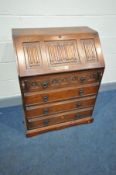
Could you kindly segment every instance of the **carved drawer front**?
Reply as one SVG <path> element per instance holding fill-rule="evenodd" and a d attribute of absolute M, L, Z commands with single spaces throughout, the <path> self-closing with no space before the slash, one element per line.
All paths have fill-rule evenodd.
<path fill-rule="evenodd" d="M 88 117 L 90 117 L 92 114 L 92 108 L 88 108 L 84 109 L 83 111 L 83 109 L 71 111 L 72 112 L 67 112 L 54 115 L 48 116 L 47 116 L 42 119 L 38 117 L 39 118 L 29 119 L 28 120 L 28 129 L 30 129 L 45 127 L 50 125 L 54 125 L 60 123 L 72 121 L 82 119 Z"/>
<path fill-rule="evenodd" d="M 56 90 L 54 91 L 52 90 L 48 92 L 36 93 L 29 93 L 24 95 L 24 102 L 26 106 L 34 105 L 39 104 L 45 104 L 49 102 L 53 102 L 58 101 L 65 100 L 73 98 L 82 97 L 89 95 L 95 95 L 97 93 L 99 85 L 99 83 L 95 83 L 97 84 L 82 86 L 78 87 L 66 88 L 61 90 L 61 89 Z"/>
<path fill-rule="evenodd" d="M 29 118 L 34 118 L 35 116 L 40 117 L 47 115 L 56 114 L 54 113 L 64 112 L 77 109 L 88 107 L 94 106 L 96 96 L 90 96 L 92 97 L 87 97 L 78 99 L 68 100 L 63 102 L 59 102 L 43 105 L 35 106 L 31 107 L 27 107 L 25 112 L 28 119 Z"/>
<path fill-rule="evenodd" d="M 92 70 L 84 71 L 63 73 L 51 75 L 41 76 L 33 77 L 23 78 L 21 82 L 21 85 L 23 92 L 31 92 L 38 91 L 38 92 L 42 91 L 55 89 L 60 88 L 72 86 L 77 85 L 75 86 L 79 85 L 88 84 L 98 82 L 101 80 L 102 74 L 102 70 L 100 69 L 96 70 Z"/>

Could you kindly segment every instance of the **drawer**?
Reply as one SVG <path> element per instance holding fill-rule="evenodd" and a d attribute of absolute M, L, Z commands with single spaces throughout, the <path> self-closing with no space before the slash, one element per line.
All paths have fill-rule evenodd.
<path fill-rule="evenodd" d="M 49 115 L 61 112 L 64 112 L 77 109 L 88 107 L 94 106 L 95 102 L 96 96 L 89 96 L 91 97 L 86 97 L 77 99 L 69 100 L 62 102 L 49 103 L 49 104 L 35 106 L 27 107 L 25 113 L 26 113 L 26 117 L 29 118 L 33 118 L 39 116 L 37 117 L 42 117 L 46 115 Z"/>
<path fill-rule="evenodd" d="M 95 83 L 100 81 L 102 76 L 102 69 L 97 69 L 99 70 L 91 70 L 75 72 L 61 73 L 42 76 L 38 76 L 23 78 L 20 81 L 21 88 L 23 92 L 37 92 L 54 89 L 72 86 L 78 86 L 84 84 L 88 84 Z"/>
<path fill-rule="evenodd" d="M 93 95 L 97 93 L 99 87 L 99 83 L 95 83 L 97 84 L 83 86 L 77 87 L 70 87 L 66 88 L 58 89 L 54 91 L 53 90 L 44 92 L 36 93 L 29 93 L 25 94 L 23 99 L 26 106 L 40 104 L 45 104 L 49 102 L 53 102 L 58 101 L 65 100 L 73 98 L 82 97 L 89 95 Z"/>
<path fill-rule="evenodd" d="M 84 119 L 84 118 L 92 116 L 92 108 L 85 108 L 87 109 L 74 110 L 73 112 L 71 111 L 72 112 L 67 112 L 58 114 L 45 117 L 43 118 L 45 119 L 40 119 L 39 117 L 34 119 L 28 119 L 27 121 L 27 125 L 28 129 L 33 129 L 37 128 L 44 127 L 57 124 L 60 123 L 67 122 L 75 120 Z"/>

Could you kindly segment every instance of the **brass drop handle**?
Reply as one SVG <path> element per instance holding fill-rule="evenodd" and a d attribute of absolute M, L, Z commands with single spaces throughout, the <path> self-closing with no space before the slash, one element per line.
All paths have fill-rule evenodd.
<path fill-rule="evenodd" d="M 77 109 L 78 108 L 82 105 L 81 104 L 79 101 L 76 105 Z"/>
<path fill-rule="evenodd" d="M 47 88 L 48 86 L 48 81 L 44 81 L 42 84 L 42 86 L 43 88 Z"/>
<path fill-rule="evenodd" d="M 49 123 L 49 120 L 47 119 L 43 121 L 43 122 L 46 127 Z"/>
<path fill-rule="evenodd" d="M 82 96 L 84 93 L 84 89 L 80 89 L 79 91 L 79 95 Z"/>
<path fill-rule="evenodd" d="M 48 96 L 44 96 L 43 99 L 44 102 L 47 102 L 48 100 Z"/>
<path fill-rule="evenodd" d="M 44 114 L 48 114 L 49 111 L 48 108 L 44 108 L 43 111 Z"/>

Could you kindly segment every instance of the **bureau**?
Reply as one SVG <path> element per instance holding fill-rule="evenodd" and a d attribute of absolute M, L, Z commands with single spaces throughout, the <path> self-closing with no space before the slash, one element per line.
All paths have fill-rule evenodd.
<path fill-rule="evenodd" d="M 16 51 L 17 59 L 17 66 L 19 82 L 22 96 L 22 100 L 24 112 L 24 116 L 26 132 L 26 136 L 30 137 L 47 131 L 59 129 L 71 126 L 80 124 L 89 123 L 93 121 L 92 115 L 104 70 L 104 61 L 103 57 L 98 33 L 94 30 L 88 27 L 61 27 L 57 28 L 49 28 L 27 29 L 13 29 L 12 32 L 14 47 Z"/>

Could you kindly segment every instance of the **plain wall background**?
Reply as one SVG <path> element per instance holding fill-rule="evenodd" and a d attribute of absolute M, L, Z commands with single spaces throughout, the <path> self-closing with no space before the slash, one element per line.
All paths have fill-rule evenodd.
<path fill-rule="evenodd" d="M 11 29 L 14 28 L 24 28 L 45 27 L 70 26 L 88 26 L 98 31 L 101 40 L 102 48 L 106 64 L 106 68 L 102 83 L 116 82 L 116 1 L 114 0 L 63 0 L 5 0 L 0 0 L 0 99 L 15 96 L 19 96 L 20 92 L 17 75 L 15 55 L 13 48 L 12 40 L 12 36 Z"/>

